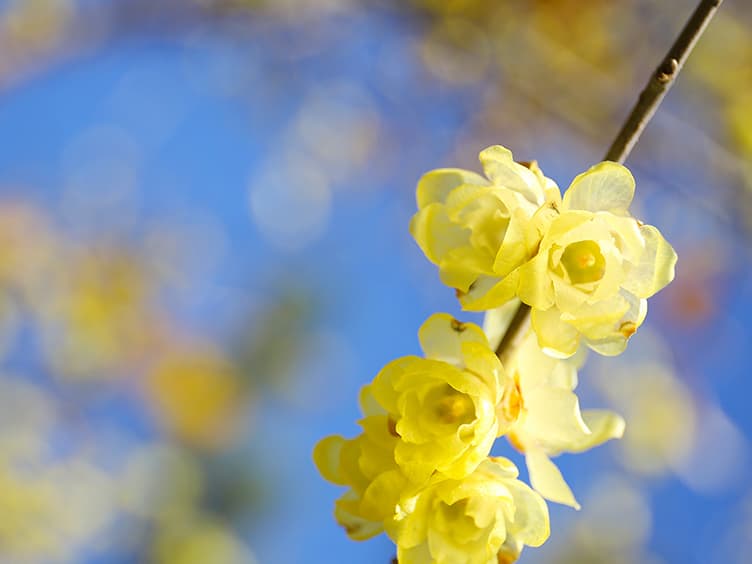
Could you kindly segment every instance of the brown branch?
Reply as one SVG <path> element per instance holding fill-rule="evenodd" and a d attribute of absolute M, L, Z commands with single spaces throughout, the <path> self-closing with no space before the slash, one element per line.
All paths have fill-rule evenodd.
<path fill-rule="evenodd" d="M 653 74 L 605 156 L 603 159 L 620 163 L 626 160 L 645 127 L 656 111 L 666 93 L 670 89 L 697 41 L 721 4 L 723 0 L 702 0 L 697 7 L 664 59 Z"/>
<path fill-rule="evenodd" d="M 626 160 L 640 136 L 678 75 L 692 49 L 714 15 L 723 0 L 701 0 L 661 63 L 651 76 L 627 119 L 607 152 L 604 160 L 622 163 Z M 525 334 L 530 322 L 530 306 L 522 303 L 513 317 L 505 334 L 497 347 L 496 353 L 502 361 L 507 359 L 511 351 L 515 349 Z"/>

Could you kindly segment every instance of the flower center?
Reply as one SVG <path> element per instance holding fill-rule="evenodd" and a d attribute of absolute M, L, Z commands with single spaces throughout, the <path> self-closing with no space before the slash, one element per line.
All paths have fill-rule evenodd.
<path fill-rule="evenodd" d="M 561 263 L 564 267 L 571 283 L 576 284 L 594 282 L 598 281 L 603 277 L 605 270 L 605 260 L 596 241 L 580 241 L 568 245 L 561 256 Z"/>
<path fill-rule="evenodd" d="M 475 417 L 475 408 L 471 398 L 463 393 L 459 392 L 450 386 L 446 386 L 434 404 L 434 413 L 436 417 L 440 422 L 448 424 L 461 424 L 470 423 Z"/>

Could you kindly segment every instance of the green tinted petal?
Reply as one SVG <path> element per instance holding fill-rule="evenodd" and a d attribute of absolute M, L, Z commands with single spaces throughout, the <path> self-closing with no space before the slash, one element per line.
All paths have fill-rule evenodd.
<path fill-rule="evenodd" d="M 635 186 L 634 178 L 628 169 L 622 165 L 613 162 L 605 161 L 594 166 L 575 178 L 563 197 L 563 209 L 568 210 L 586 210 L 594 212 L 606 211 L 621 215 L 626 213 L 634 196 Z"/>

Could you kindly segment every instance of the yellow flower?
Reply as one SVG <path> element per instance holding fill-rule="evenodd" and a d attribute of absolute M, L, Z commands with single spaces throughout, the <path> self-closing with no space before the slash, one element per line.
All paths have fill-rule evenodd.
<path fill-rule="evenodd" d="M 564 358 L 573 355 L 583 337 L 589 347 L 604 355 L 616 355 L 623 351 L 629 338 L 643 322 L 647 311 L 647 299 L 673 280 L 676 255 L 673 249 L 654 226 L 641 224 L 627 211 L 633 197 L 635 184 L 631 173 L 623 166 L 610 162 L 602 162 L 576 177 L 563 197 L 560 213 L 553 218 L 541 242 L 538 254 L 519 269 L 519 283 L 518 294 L 521 300 L 532 307 L 532 323 L 541 346 L 548 354 Z"/>
<path fill-rule="evenodd" d="M 394 461 L 394 451 L 397 440 L 393 424 L 375 405 L 366 388 L 361 396 L 361 405 L 366 416 L 360 423 L 364 430 L 357 438 L 348 440 L 340 436 L 330 436 L 323 439 L 315 446 L 313 458 L 323 477 L 330 482 L 349 487 L 348 491 L 335 502 L 335 518 L 353 540 L 365 540 L 382 532 L 384 521 L 392 518 L 396 512 L 402 492 L 406 489 L 407 482 Z"/>
<path fill-rule="evenodd" d="M 512 462 L 503 458 L 485 459 L 472 474 L 461 480 L 442 480 L 431 483 L 414 498 L 406 513 L 388 524 L 387 532 L 397 545 L 398 561 L 402 564 L 493 564 L 515 561 L 524 545 L 539 546 L 549 537 L 549 523 L 548 510 L 544 500 L 529 487 L 517 479 L 518 471 Z"/>
<path fill-rule="evenodd" d="M 237 435 L 236 426 L 242 403 L 248 396 L 242 386 L 237 368 L 223 353 L 208 343 L 194 342 L 180 343 L 164 353 L 150 369 L 146 383 L 149 398 L 158 420 L 177 437 L 195 447 L 214 448 L 224 446 Z"/>
<path fill-rule="evenodd" d="M 498 306 L 514 297 L 518 284 L 517 268 L 534 255 L 541 235 L 533 216 L 547 198 L 558 197 L 559 191 L 554 182 L 545 177 L 534 162 L 528 167 L 515 162 L 510 151 L 500 146 L 492 146 L 481 152 L 480 157 L 487 179 L 473 172 L 460 169 L 438 169 L 424 175 L 417 185 L 417 202 L 419 210 L 411 221 L 410 231 L 428 259 L 438 266 L 442 282 L 455 289 L 464 308 L 480 311 Z"/>
<path fill-rule="evenodd" d="M 477 325 L 460 323 L 447 314 L 435 314 L 424 323 L 419 332 L 422 348 L 427 358 L 405 357 L 389 363 L 377 376 L 369 388 L 375 400 L 388 414 L 400 439 L 395 446 L 395 460 L 410 481 L 420 485 L 436 472 L 457 480 L 469 474 L 486 458 L 497 435 L 498 423 L 495 412 L 503 391 L 505 375 L 497 357 L 490 349 L 485 335 Z"/>
<path fill-rule="evenodd" d="M 578 504 L 560 472 L 550 458 L 564 452 L 582 452 L 599 445 L 608 440 L 622 437 L 625 425 L 623 418 L 615 413 L 605 410 L 586 410 L 581 412 L 577 395 L 573 391 L 577 385 L 577 370 L 580 358 L 561 360 L 552 358 L 539 349 L 534 332 L 530 332 L 520 345 L 508 369 L 515 382 L 511 393 L 507 393 L 499 407 L 500 413 L 509 412 L 508 402 L 518 406 L 515 420 L 508 430 L 507 435 L 512 445 L 525 454 L 531 484 L 535 490 L 549 500 L 579 508 Z"/>

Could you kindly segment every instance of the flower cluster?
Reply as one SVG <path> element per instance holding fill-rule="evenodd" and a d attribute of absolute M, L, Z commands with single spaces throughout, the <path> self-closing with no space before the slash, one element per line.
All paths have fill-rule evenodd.
<path fill-rule="evenodd" d="M 646 315 L 646 299 L 672 280 L 676 255 L 657 230 L 632 218 L 627 209 L 634 193 L 634 180 L 625 167 L 605 161 L 577 177 L 562 199 L 557 186 L 534 164 L 517 164 L 508 150 L 495 145 L 479 155 L 487 178 L 458 168 L 431 171 L 420 180 L 417 190 L 418 210 L 409 228 L 425 255 L 438 266 L 442 282 L 454 288 L 465 310 L 486 311 L 486 331 L 471 323 L 463 323 L 446 314 L 434 314 L 418 330 L 424 357 L 408 356 L 389 362 L 361 392 L 361 434 L 352 440 L 333 435 L 317 443 L 313 457 L 324 478 L 348 489 L 335 505 L 335 516 L 351 538 L 362 541 L 384 531 L 396 543 L 399 564 L 490 564 L 515 562 L 525 546 L 540 546 L 549 536 L 547 500 L 580 508 L 552 457 L 565 452 L 582 452 L 623 434 L 625 421 L 617 414 L 603 410 L 581 410 L 575 390 L 584 350 L 580 342 L 605 355 L 619 354 Z M 531 307 L 531 328 L 502 363 L 494 349 L 503 332 L 502 321 L 521 302 Z M 509 459 L 490 456 L 498 437 L 504 437 L 524 455 L 532 488 L 518 479 L 518 469 Z"/>
<path fill-rule="evenodd" d="M 517 298 L 532 308 L 532 324 L 541 347 L 550 355 L 565 358 L 573 355 L 582 339 L 593 350 L 608 356 L 623 352 L 628 339 L 646 319 L 647 299 L 673 280 L 676 254 L 655 227 L 640 222 L 628 212 L 636 182 L 626 167 L 612 162 L 602 162 L 576 177 L 562 198 L 556 185 L 533 163 L 526 167 L 513 161 L 511 152 L 497 145 L 481 152 L 480 158 L 488 179 L 460 169 L 441 169 L 427 173 L 418 183 L 417 198 L 419 210 L 411 222 L 411 232 L 429 260 L 438 265 L 442 281 L 456 290 L 464 309 L 478 311 L 493 309 Z"/>

